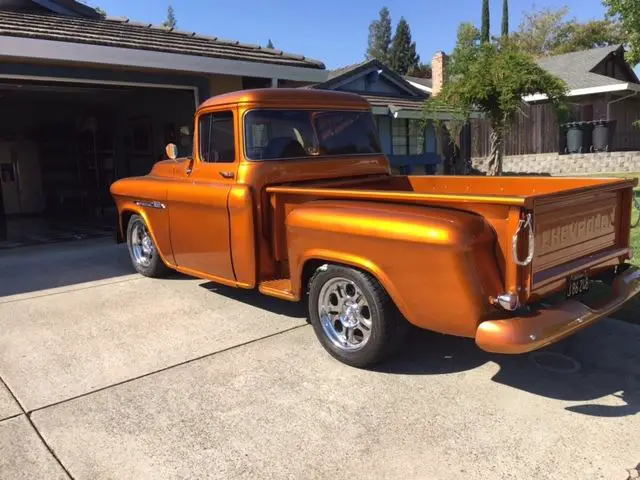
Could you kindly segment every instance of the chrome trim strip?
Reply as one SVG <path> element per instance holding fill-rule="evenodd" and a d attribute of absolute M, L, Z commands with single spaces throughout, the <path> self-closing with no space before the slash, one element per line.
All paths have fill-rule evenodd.
<path fill-rule="evenodd" d="M 134 203 L 139 206 L 160 209 L 165 209 L 166 205 L 158 201 L 150 201 L 152 202 L 146 201 L 136 200 Z"/>

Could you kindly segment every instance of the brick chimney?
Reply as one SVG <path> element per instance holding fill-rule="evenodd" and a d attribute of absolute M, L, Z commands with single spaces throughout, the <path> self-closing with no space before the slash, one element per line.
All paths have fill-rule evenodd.
<path fill-rule="evenodd" d="M 434 96 L 438 94 L 441 90 L 444 83 L 446 79 L 446 69 L 448 57 L 443 51 L 437 51 L 434 55 L 432 61 L 432 95 Z"/>

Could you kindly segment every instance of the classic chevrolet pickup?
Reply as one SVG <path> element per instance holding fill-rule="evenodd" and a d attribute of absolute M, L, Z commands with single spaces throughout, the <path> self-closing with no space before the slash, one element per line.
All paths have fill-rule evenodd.
<path fill-rule="evenodd" d="M 348 364 L 363 367 L 381 360 L 399 345 L 409 324 L 443 333 L 474 338 L 479 347 L 490 352 L 521 353 L 544 347 L 613 312 L 640 291 L 640 271 L 630 265 L 630 234 L 634 180 L 580 178 L 393 176 L 380 148 L 369 104 L 358 95 L 301 89 L 262 89 L 236 92 L 210 98 L 196 112 L 193 157 L 177 158 L 174 144 L 167 147 L 168 160 L 158 162 L 147 176 L 119 180 L 110 187 L 119 211 L 119 239 L 126 240 L 134 267 L 143 275 L 158 277 L 170 269 L 230 286 L 251 289 L 289 301 L 308 300 L 309 319 L 321 344 L 331 355 Z M 609 295 L 595 302 L 586 292 L 595 281 L 608 285 Z"/>

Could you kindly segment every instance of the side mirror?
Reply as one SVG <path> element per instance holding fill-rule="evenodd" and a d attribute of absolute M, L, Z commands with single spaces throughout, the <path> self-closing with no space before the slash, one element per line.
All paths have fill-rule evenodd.
<path fill-rule="evenodd" d="M 166 154 L 169 159 L 176 159 L 178 153 L 176 144 L 170 143 L 166 145 L 165 150 Z"/>

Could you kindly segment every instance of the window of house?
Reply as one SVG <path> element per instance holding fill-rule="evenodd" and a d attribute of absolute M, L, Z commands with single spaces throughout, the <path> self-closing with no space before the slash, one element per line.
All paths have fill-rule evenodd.
<path fill-rule="evenodd" d="M 420 120 L 414 119 L 394 119 L 392 123 L 392 131 L 393 155 L 419 155 L 424 153 L 425 135 Z"/>
<path fill-rule="evenodd" d="M 233 113 L 228 111 L 202 115 L 199 120 L 199 131 L 200 157 L 202 161 L 212 163 L 235 162 L 235 145 L 234 130 Z"/>

